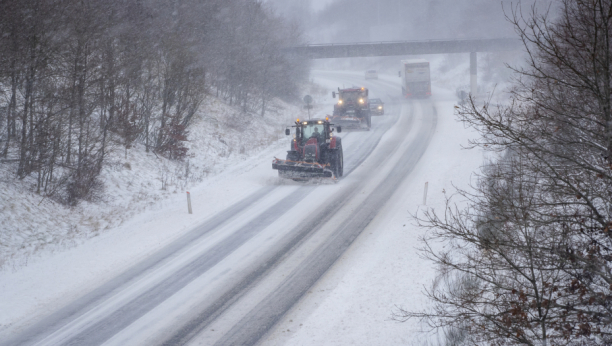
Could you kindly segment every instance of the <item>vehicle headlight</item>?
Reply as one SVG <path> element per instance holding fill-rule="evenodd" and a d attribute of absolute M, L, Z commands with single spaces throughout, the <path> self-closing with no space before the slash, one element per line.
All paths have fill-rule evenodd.
<path fill-rule="evenodd" d="M 338 100 L 338 104 L 341 104 L 339 105 L 343 104 L 343 100 Z"/>
<path fill-rule="evenodd" d="M 382 109 L 382 106 L 378 106 L 378 109 Z"/>
<path fill-rule="evenodd" d="M 359 99 L 359 103 L 364 103 L 364 100 L 363 99 Z"/>

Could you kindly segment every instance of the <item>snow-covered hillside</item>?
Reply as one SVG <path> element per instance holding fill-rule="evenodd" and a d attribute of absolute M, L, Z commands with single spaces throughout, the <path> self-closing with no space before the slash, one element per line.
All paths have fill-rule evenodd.
<path fill-rule="evenodd" d="M 170 196 L 184 193 L 190 188 L 206 179 L 217 175 L 231 166 L 268 148 L 287 145 L 283 129 L 297 117 L 302 117 L 307 114 L 300 106 L 276 100 L 264 117 L 253 114 L 243 114 L 237 109 L 212 96 L 208 96 L 189 129 L 188 158 L 183 161 L 173 161 L 146 151 L 141 143 L 127 150 L 120 144 L 116 144 L 102 173 L 103 189 L 98 192 L 95 200 L 81 202 L 78 206 L 70 208 L 34 192 L 35 177 L 29 177 L 21 181 L 14 179 L 15 164 L 0 164 L 0 222 L 2 230 L 0 234 L 0 270 L 21 267 L 38 258 L 43 253 L 63 251 L 86 241 L 122 224 L 142 212 L 162 209 Z M 323 91 L 315 85 L 305 86 L 304 93 L 312 93 L 316 100 Z"/>

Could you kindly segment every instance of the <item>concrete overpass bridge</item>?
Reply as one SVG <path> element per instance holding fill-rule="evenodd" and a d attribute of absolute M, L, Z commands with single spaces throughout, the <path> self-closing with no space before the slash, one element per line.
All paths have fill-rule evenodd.
<path fill-rule="evenodd" d="M 484 52 L 507 51 L 519 50 L 523 48 L 522 42 L 517 38 L 498 38 L 494 39 L 469 39 L 447 40 L 407 41 L 380 42 L 333 44 L 314 44 L 287 48 L 288 53 L 309 59 L 319 59 L 361 57 L 400 56 L 412 55 L 435 54 L 464 53 L 470 53 L 470 82 L 472 95 L 476 93 L 477 87 L 477 52 Z"/>

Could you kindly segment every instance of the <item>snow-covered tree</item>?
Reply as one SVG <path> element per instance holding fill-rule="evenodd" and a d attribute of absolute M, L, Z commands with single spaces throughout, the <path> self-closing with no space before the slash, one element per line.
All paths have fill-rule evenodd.
<path fill-rule="evenodd" d="M 307 64 L 283 54 L 283 47 L 299 43 L 299 34 L 258 0 L 124 0 L 98 1 L 94 0 L 38 1 L 3 0 L 0 5 L 0 155 L 2 164 L 11 165 L 19 179 L 37 175 L 37 191 L 72 205 L 87 197 L 100 185 L 97 178 L 113 145 L 119 143 L 127 150 L 137 141 L 159 154 L 175 159 L 184 158 L 187 148 L 181 143 L 186 141 L 190 123 L 208 93 L 213 93 L 238 106 L 248 115 L 264 115 L 273 97 L 297 99 L 298 84 L 306 78 Z"/>
<path fill-rule="evenodd" d="M 465 340 L 473 343 L 547 345 L 609 344 L 611 340 L 612 308 L 612 114 L 611 92 L 612 72 L 612 0 L 561 0 L 543 14 L 534 8 L 528 16 L 515 8 L 509 16 L 525 45 L 529 58 L 526 68 L 516 69 L 517 79 L 511 92 L 512 103 L 506 107 L 473 101 L 456 111 L 461 120 L 482 134 L 472 145 L 504 154 L 485 168 L 474 191 L 458 191 L 468 202 L 468 208 L 455 208 L 449 203 L 444 213 L 428 212 L 418 220 L 431 230 L 425 238 L 424 254 L 441 266 L 441 278 L 427 293 L 435 304 L 431 311 L 418 312 L 399 310 L 397 318 L 421 317 L 436 327 L 451 327 L 466 330 Z M 441 250 L 435 245 L 439 240 L 447 246 Z"/>

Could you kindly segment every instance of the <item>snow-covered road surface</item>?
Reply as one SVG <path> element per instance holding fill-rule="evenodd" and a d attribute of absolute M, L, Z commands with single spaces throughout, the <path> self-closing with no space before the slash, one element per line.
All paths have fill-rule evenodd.
<path fill-rule="evenodd" d="M 388 95 L 398 95 L 398 86 L 386 81 L 368 81 L 371 93 L 386 94 L 386 116 L 373 118 L 373 131 L 342 133 L 345 153 L 345 177 L 336 184 L 301 184 L 270 178 L 276 184 L 264 184 L 249 195 L 208 218 L 205 222 L 108 282 L 50 315 L 43 318 L 0 345 L 150 345 L 159 344 L 246 345 L 258 342 L 334 263 L 368 225 L 418 163 L 434 133 L 437 118 L 434 103 L 428 100 L 407 102 Z M 324 85 L 359 84 L 363 81 L 350 75 L 328 73 L 316 77 Z"/>

